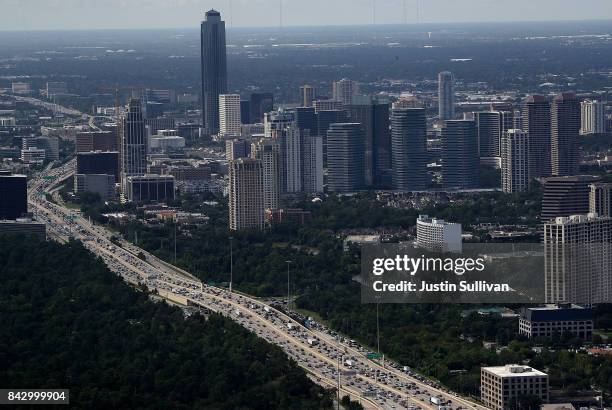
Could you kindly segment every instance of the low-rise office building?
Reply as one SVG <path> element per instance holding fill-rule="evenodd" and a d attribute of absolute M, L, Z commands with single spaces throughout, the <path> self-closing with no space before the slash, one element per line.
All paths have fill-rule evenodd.
<path fill-rule="evenodd" d="M 139 202 L 149 202 L 147 201 L 162 202 L 175 199 L 175 181 L 173 176 L 167 175 L 160 175 L 146 174 L 148 175 L 126 177 L 126 194 L 128 201 Z"/>
<path fill-rule="evenodd" d="M 583 339 L 591 339 L 594 327 L 594 323 L 592 310 L 577 305 L 565 304 L 558 304 L 556 305 L 548 305 L 541 307 L 526 307 L 521 310 L 519 322 L 519 333 L 530 338 L 539 337 L 550 337 L 554 334 L 571 333 Z"/>
<path fill-rule="evenodd" d="M 494 410 L 503 410 L 510 407 L 513 400 L 526 395 L 539 397 L 544 403 L 548 402 L 549 393 L 548 382 L 548 374 L 527 366 L 515 364 L 505 365 L 506 366 L 484 367 L 481 368 L 481 399 L 488 408 Z"/>

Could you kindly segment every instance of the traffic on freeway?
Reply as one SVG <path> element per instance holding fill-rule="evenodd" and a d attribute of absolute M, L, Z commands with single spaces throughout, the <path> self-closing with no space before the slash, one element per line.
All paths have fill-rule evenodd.
<path fill-rule="evenodd" d="M 86 248 L 102 258 L 109 268 L 131 284 L 144 286 L 158 296 L 171 295 L 170 301 L 184 300 L 188 306 L 212 311 L 230 318 L 269 342 L 278 345 L 307 372 L 313 380 L 326 387 L 340 387 L 341 395 L 350 395 L 352 400 L 360 401 L 365 408 L 393 409 L 398 408 L 419 409 L 458 410 L 466 409 L 485 410 L 482 406 L 464 398 L 415 373 L 409 368 L 387 360 L 382 361 L 368 349 L 320 324 L 296 314 L 277 304 L 269 304 L 249 296 L 204 284 L 192 275 L 159 259 L 133 244 L 120 239 L 111 241 L 112 233 L 101 226 L 92 224 L 77 211 L 69 209 L 48 200 L 55 187 L 74 172 L 74 160 L 55 168 L 49 167 L 29 180 L 28 197 L 31 210 L 37 219 L 47 225 L 49 235 L 61 241 L 80 240 Z"/>

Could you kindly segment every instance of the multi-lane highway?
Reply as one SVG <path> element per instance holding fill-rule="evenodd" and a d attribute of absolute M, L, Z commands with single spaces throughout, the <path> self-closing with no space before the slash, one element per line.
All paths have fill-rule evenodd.
<path fill-rule="evenodd" d="M 384 408 L 432 409 L 443 407 L 450 410 L 467 409 L 484 410 L 484 407 L 446 390 L 409 369 L 392 362 L 381 363 L 367 358 L 369 350 L 319 324 L 312 322 L 306 328 L 297 315 L 288 314 L 256 298 L 219 288 L 205 285 L 192 275 L 161 260 L 133 244 L 123 241 L 111 241 L 112 233 L 105 228 L 91 223 L 77 212 L 48 201 L 45 194 L 51 192 L 57 184 L 74 171 L 74 160 L 62 166 L 54 169 L 49 168 L 30 179 L 28 195 L 30 209 L 39 221 L 45 222 L 50 236 L 63 241 L 73 238 L 82 241 L 83 245 L 103 259 L 110 269 L 131 284 L 145 285 L 149 290 L 176 303 L 213 311 L 230 318 L 269 342 L 279 346 L 307 372 L 314 381 L 326 387 L 340 387 L 341 396 L 348 395 L 354 400 L 360 401 L 365 408 Z M 436 397 L 439 404 L 432 404 L 431 397 Z"/>

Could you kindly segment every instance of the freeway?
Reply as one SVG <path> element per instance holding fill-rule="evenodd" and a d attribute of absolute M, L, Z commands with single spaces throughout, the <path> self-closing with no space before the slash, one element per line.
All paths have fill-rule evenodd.
<path fill-rule="evenodd" d="M 121 240 L 111 240 L 112 233 L 103 227 L 91 223 L 78 212 L 47 200 L 47 195 L 54 192 L 58 184 L 74 172 L 74 160 L 56 168 L 48 167 L 29 181 L 28 196 L 30 207 L 37 219 L 46 223 L 49 235 L 66 242 L 70 237 L 79 240 L 91 251 L 102 258 L 110 269 L 132 285 L 145 287 L 150 291 L 173 301 L 182 300 L 187 305 L 212 311 L 228 317 L 269 342 L 278 345 L 308 373 L 312 380 L 326 387 L 340 387 L 341 394 L 361 402 L 365 408 L 393 409 L 398 408 L 459 410 L 463 409 L 484 410 L 483 406 L 467 400 L 406 368 L 390 361 L 380 362 L 368 359 L 369 350 L 317 323 L 313 323 L 307 328 L 295 314 L 247 295 L 204 284 L 192 275 L 160 259 L 131 243 Z M 436 397 L 440 405 L 432 405 L 431 397 Z"/>

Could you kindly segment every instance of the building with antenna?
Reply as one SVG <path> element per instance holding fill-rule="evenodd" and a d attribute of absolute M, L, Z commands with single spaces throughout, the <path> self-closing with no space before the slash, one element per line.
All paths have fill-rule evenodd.
<path fill-rule="evenodd" d="M 202 114 L 203 128 L 210 134 L 216 134 L 219 130 L 219 95 L 227 93 L 227 74 L 226 51 L 225 24 L 219 12 L 215 10 L 210 10 L 205 14 L 205 19 L 201 24 L 201 63 L 202 85 Z"/>

